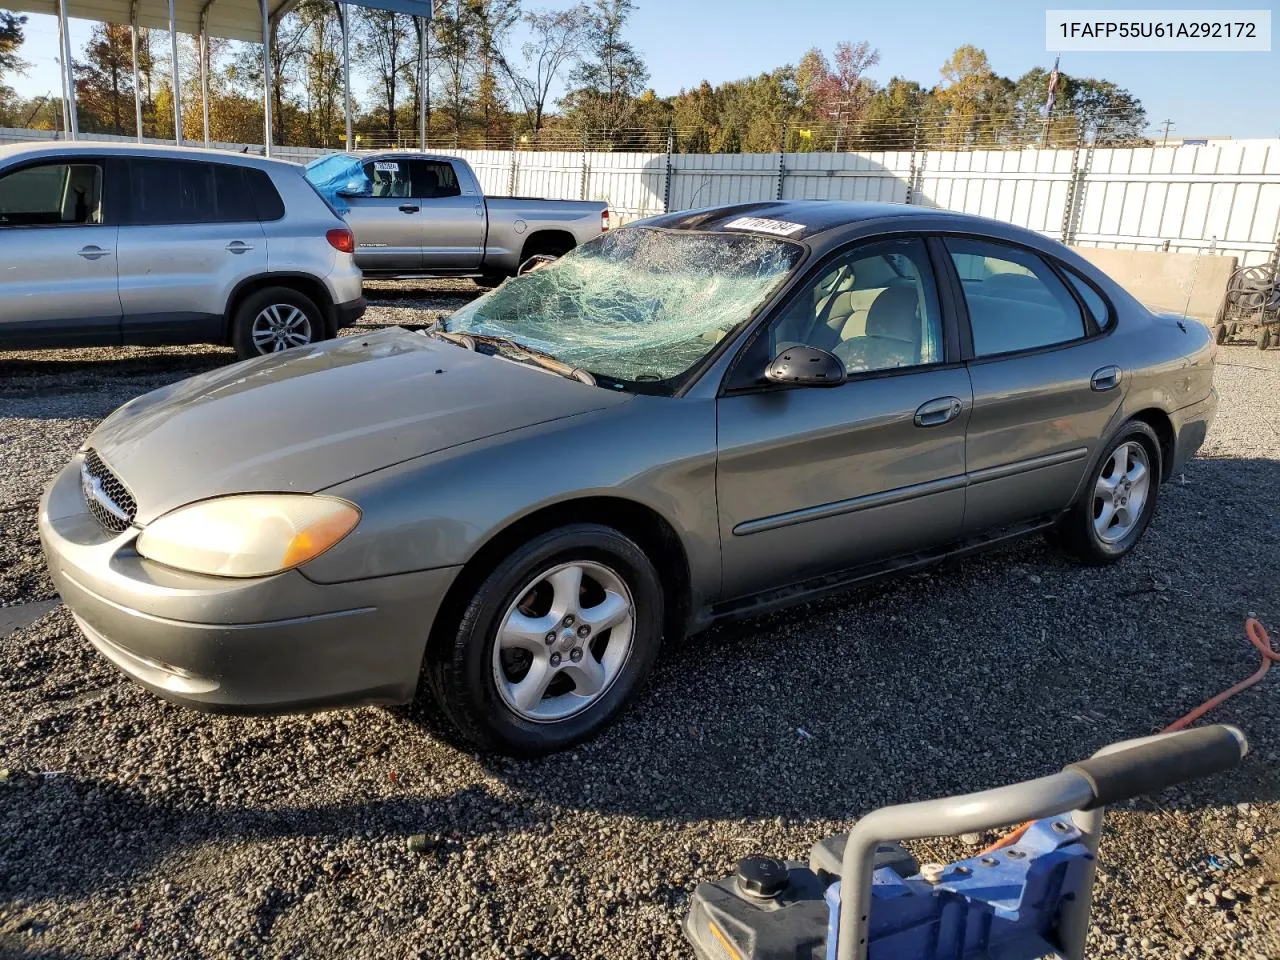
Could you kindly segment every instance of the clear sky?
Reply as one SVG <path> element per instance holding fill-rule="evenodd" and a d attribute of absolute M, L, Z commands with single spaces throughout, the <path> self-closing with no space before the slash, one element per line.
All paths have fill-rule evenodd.
<path fill-rule="evenodd" d="M 652 85 L 659 94 L 670 94 L 706 79 L 715 84 L 795 62 L 811 46 L 830 50 L 840 40 L 868 41 L 881 52 L 881 63 L 871 73 L 881 83 L 896 73 L 930 86 L 938 81 L 938 69 L 954 48 L 968 42 L 985 49 L 996 72 L 1015 78 L 1033 66 L 1052 67 L 1055 52 L 1045 49 L 1045 9 L 1071 6 L 1063 0 L 1044 5 L 1010 0 L 909 0 L 902 2 L 855 0 L 639 0 L 627 35 L 649 64 Z M 1280 78 L 1280 53 L 1264 53 L 1067 53 L 1061 65 L 1066 73 L 1110 79 L 1142 99 L 1153 127 L 1173 119 L 1173 136 L 1229 135 L 1236 137 L 1280 137 L 1280 102 L 1275 95 Z M 58 91 L 56 20 L 32 15 L 22 56 L 33 64 L 29 76 L 11 81 L 26 96 Z M 1237 9 L 1264 6 L 1255 0 L 1229 3 L 1128 0 L 1123 3 L 1094 2 L 1079 5 L 1090 9 Z M 89 24 L 73 20 L 72 39 L 78 50 L 88 36 Z M 526 7 L 565 7 L 570 0 L 525 0 Z"/>

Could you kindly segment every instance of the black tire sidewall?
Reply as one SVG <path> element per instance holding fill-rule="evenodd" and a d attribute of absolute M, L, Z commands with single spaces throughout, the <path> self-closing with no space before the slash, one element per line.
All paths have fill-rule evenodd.
<path fill-rule="evenodd" d="M 466 738 L 484 748 L 521 756 L 539 755 L 563 749 L 594 735 L 621 712 L 640 690 L 656 659 L 661 640 L 663 616 L 663 596 L 660 580 L 650 561 L 635 543 L 611 527 L 593 524 L 576 524 L 536 537 L 507 557 L 484 579 L 462 614 L 451 647 L 437 669 L 429 671 L 436 694 L 446 713 Z M 631 653 L 621 672 L 603 696 L 584 711 L 560 721 L 541 723 L 522 718 L 509 709 L 493 681 L 492 656 L 499 623 L 519 593 L 539 571 L 572 561 L 596 561 L 609 567 L 624 580 L 632 594 L 634 623 Z"/>
<path fill-rule="evenodd" d="M 1153 429 L 1144 422 L 1136 420 L 1125 424 L 1103 448 L 1103 454 L 1092 466 L 1086 480 L 1086 486 L 1070 518 L 1069 532 L 1073 547 L 1084 559 L 1097 563 L 1112 563 L 1129 553 L 1144 534 L 1156 510 L 1163 472 L 1162 453 L 1158 438 Z M 1093 524 L 1092 493 L 1099 473 L 1118 447 L 1132 441 L 1139 441 L 1146 449 L 1151 477 L 1148 501 L 1136 526 L 1122 539 L 1113 543 L 1107 543 L 1099 538 Z"/>
<path fill-rule="evenodd" d="M 287 304 L 298 307 L 307 315 L 311 328 L 313 344 L 328 338 L 328 331 L 324 315 L 314 301 L 299 291 L 284 287 L 271 287 L 251 293 L 240 305 L 233 320 L 232 343 L 240 360 L 269 355 L 261 353 L 254 347 L 252 340 L 252 325 L 257 315 L 266 307 L 273 304 Z"/>

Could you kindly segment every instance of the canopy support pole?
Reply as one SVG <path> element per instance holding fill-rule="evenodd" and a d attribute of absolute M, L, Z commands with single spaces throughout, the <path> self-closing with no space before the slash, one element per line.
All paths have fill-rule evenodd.
<path fill-rule="evenodd" d="M 429 21 L 415 15 L 414 20 L 418 36 L 418 102 L 419 112 L 418 119 L 420 150 L 425 152 L 427 148 L 427 100 L 428 94 L 426 86 L 427 68 L 427 53 L 428 37 L 427 28 Z"/>
<path fill-rule="evenodd" d="M 206 148 L 210 147 L 210 116 L 208 74 L 208 63 L 209 53 L 207 29 L 207 6 L 201 16 L 199 43 L 200 76 L 203 120 L 203 141 Z"/>
<path fill-rule="evenodd" d="M 272 154 L 272 132 L 273 128 L 272 113 L 272 75 L 270 55 L 270 35 L 271 27 L 269 17 L 268 0 L 260 0 L 262 23 L 262 45 L 264 88 L 264 152 L 269 158 Z"/>
<path fill-rule="evenodd" d="M 354 148 L 353 135 L 353 129 L 349 43 L 350 21 L 349 5 L 345 2 L 336 2 L 342 33 L 342 58 L 345 130 L 345 150 L 350 151 Z"/>
<path fill-rule="evenodd" d="M 69 22 L 66 9 L 66 0 L 59 0 L 58 11 L 64 93 L 64 114 L 67 136 L 73 141 L 78 139 L 78 121 L 73 69 L 69 33 Z"/>
<path fill-rule="evenodd" d="M 181 84 L 174 0 L 168 0 L 168 24 L 169 28 L 172 62 L 172 92 L 174 109 L 175 143 L 180 146 L 184 143 L 182 127 Z"/>
<path fill-rule="evenodd" d="M 144 133 L 139 70 L 138 37 L 137 8 L 137 0 L 132 1 L 130 11 L 131 44 L 132 50 L 132 75 L 135 111 L 136 137 L 138 143 L 142 141 Z"/>

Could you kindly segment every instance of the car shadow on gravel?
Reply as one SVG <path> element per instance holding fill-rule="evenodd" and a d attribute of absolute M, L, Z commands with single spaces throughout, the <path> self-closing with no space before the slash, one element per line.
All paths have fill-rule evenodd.
<path fill-rule="evenodd" d="M 5 846 L 0 863 L 0 909 L 18 899 L 81 898 L 108 887 L 127 884 L 173 854 L 181 853 L 198 866 L 205 844 L 217 847 L 242 841 L 307 840 L 328 853 L 317 858 L 314 883 L 337 883 L 364 864 L 345 847 L 346 841 L 364 842 L 369 836 L 394 839 L 402 851 L 411 836 L 415 856 L 442 863 L 482 833 L 544 829 L 545 818 L 535 810 L 497 798 L 484 786 L 469 786 L 443 798 L 404 795 L 359 802 L 274 807 L 270 809 L 225 808 L 187 800 L 180 795 L 159 799 L 136 786 L 51 772 L 11 774 L 0 787 L 0 821 L 5 824 Z"/>

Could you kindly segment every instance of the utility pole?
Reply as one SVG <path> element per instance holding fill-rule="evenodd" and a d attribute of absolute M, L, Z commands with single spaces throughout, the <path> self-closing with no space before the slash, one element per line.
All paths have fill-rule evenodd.
<path fill-rule="evenodd" d="M 1170 118 L 1163 122 L 1164 128 L 1163 142 L 1161 146 L 1168 146 L 1168 141 L 1169 133 L 1174 124 Z"/>

